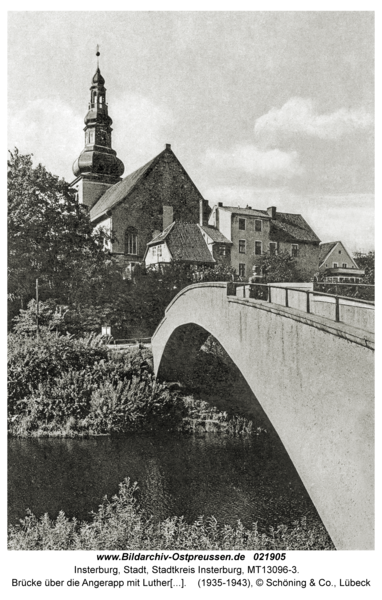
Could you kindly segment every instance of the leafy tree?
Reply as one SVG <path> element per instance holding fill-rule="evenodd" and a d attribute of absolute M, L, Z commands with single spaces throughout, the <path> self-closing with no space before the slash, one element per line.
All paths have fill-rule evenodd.
<path fill-rule="evenodd" d="M 79 204 L 66 182 L 51 174 L 40 164 L 34 169 L 31 155 L 22 155 L 16 148 L 10 155 L 8 163 L 8 238 L 9 298 L 12 304 L 10 314 L 11 318 L 19 308 L 23 308 L 35 294 L 35 281 L 38 277 L 41 300 L 52 299 L 59 304 L 75 306 L 103 303 L 110 297 L 110 293 L 121 280 L 120 269 L 112 258 L 104 250 L 107 234 L 102 230 L 93 231 L 86 208 Z"/>
<path fill-rule="evenodd" d="M 62 333 L 66 332 L 65 319 L 68 311 L 68 307 L 62 306 L 58 306 L 54 300 L 48 300 L 44 302 L 39 302 L 39 328 L 41 332 L 46 332 L 55 331 L 58 333 Z M 15 333 L 28 336 L 32 334 L 36 334 L 37 328 L 37 304 L 35 299 L 31 299 L 26 310 L 21 309 L 18 315 L 13 320 L 15 323 L 14 329 Z"/>
<path fill-rule="evenodd" d="M 267 282 L 271 283 L 290 282 L 298 282 L 302 281 L 302 277 L 297 268 L 295 259 L 288 252 L 284 251 L 276 254 L 265 253 L 259 257 L 259 264 L 260 268 L 264 274 Z"/>
<path fill-rule="evenodd" d="M 358 252 L 354 253 L 354 258 L 359 268 L 365 270 L 365 276 L 362 283 L 369 284 L 375 284 L 375 251 L 369 251 L 368 253 L 364 253 Z"/>

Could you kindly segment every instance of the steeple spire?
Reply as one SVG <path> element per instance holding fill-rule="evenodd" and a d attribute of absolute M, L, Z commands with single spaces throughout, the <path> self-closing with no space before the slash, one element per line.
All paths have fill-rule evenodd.
<path fill-rule="evenodd" d="M 96 55 L 97 57 L 97 68 L 91 82 L 90 93 L 90 100 L 87 113 L 85 117 L 85 147 L 81 154 L 73 165 L 73 172 L 76 177 L 82 176 L 104 182 L 113 184 L 120 180 L 120 178 L 124 171 L 124 166 L 121 160 L 116 157 L 116 151 L 112 149 L 112 142 L 111 138 L 112 126 L 112 120 L 108 114 L 108 107 L 106 103 L 106 88 L 104 87 L 105 81 L 101 74 L 99 66 L 99 45 L 97 45 Z"/>

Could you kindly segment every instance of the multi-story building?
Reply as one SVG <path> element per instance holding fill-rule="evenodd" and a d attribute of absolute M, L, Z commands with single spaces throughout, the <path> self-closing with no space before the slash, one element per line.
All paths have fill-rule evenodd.
<path fill-rule="evenodd" d="M 265 253 L 275 254 L 281 252 L 289 252 L 296 260 L 296 267 L 305 279 L 310 279 L 318 269 L 320 240 L 305 220 L 300 214 L 283 213 L 277 212 L 276 207 L 269 207 L 266 211 L 254 209 L 248 206 L 246 208 L 225 206 L 220 202 L 213 209 L 208 223 L 217 228 L 227 238 L 232 242 L 231 257 L 231 265 L 241 277 L 250 278 L 259 264 L 259 257 Z"/>

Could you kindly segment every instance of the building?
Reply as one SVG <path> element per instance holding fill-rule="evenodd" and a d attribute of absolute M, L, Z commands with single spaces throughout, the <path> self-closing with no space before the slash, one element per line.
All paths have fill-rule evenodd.
<path fill-rule="evenodd" d="M 211 209 L 173 152 L 170 144 L 165 144 L 165 149 L 146 164 L 123 179 L 124 165 L 112 148 L 112 121 L 108 113 L 105 83 L 98 66 L 91 83 L 89 108 L 85 118 L 85 147 L 73 166 L 75 178 L 71 185 L 78 197 L 79 202 L 88 207 L 91 221 L 95 227 L 103 227 L 109 232 L 111 240 L 108 249 L 128 266 L 143 262 L 147 243 L 163 229 L 164 206 L 172 208 L 173 220 L 196 224 L 200 221 L 206 225 Z"/>
<path fill-rule="evenodd" d="M 164 206 L 164 230 L 156 235 L 148 244 L 144 258 L 146 266 L 161 265 L 175 261 L 194 266 L 213 266 L 219 263 L 230 265 L 230 248 L 233 243 L 228 240 L 217 230 L 212 227 L 194 223 L 187 223 L 180 221 L 173 221 L 168 225 L 168 219 L 172 220 L 172 207 Z"/>
<path fill-rule="evenodd" d="M 282 252 L 289 252 L 296 260 L 296 265 L 302 276 L 309 280 L 318 269 L 320 240 L 305 220 L 300 214 L 283 213 L 277 212 L 276 207 L 270 207 L 266 210 L 258 210 L 248 206 L 245 208 L 225 206 L 220 202 L 213 209 L 208 223 L 218 229 L 226 238 L 232 242 L 231 257 L 231 265 L 241 277 L 250 278 L 259 265 L 259 257 L 265 253 L 275 254 Z"/>
<path fill-rule="evenodd" d="M 320 243 L 319 267 L 319 271 L 323 276 L 325 281 L 343 283 L 357 283 L 361 282 L 365 273 L 364 270 L 360 269 L 355 261 L 340 240 L 335 242 Z"/>

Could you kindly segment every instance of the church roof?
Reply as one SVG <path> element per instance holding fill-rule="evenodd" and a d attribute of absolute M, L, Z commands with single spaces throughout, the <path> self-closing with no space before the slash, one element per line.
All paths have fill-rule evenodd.
<path fill-rule="evenodd" d="M 93 221 L 125 199 L 133 190 L 137 184 L 157 161 L 158 159 L 164 151 L 147 163 L 146 163 L 146 164 L 129 175 L 119 182 L 108 189 L 90 210 L 90 219 Z"/>
<path fill-rule="evenodd" d="M 179 261 L 191 263 L 208 263 L 213 264 L 216 262 L 212 256 L 204 239 L 198 224 L 194 223 L 185 223 L 181 221 L 175 221 L 170 225 L 161 233 L 148 243 L 148 248 L 164 241 L 166 242 L 173 259 Z"/>

